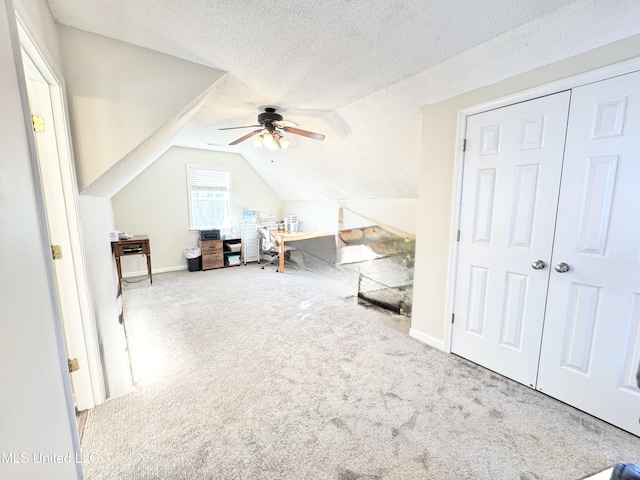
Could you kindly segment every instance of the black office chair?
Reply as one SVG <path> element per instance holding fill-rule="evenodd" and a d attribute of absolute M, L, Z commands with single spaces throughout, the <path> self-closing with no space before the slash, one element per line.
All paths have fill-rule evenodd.
<path fill-rule="evenodd" d="M 271 256 L 270 262 L 261 267 L 263 270 L 267 265 L 275 263 L 277 273 L 279 270 L 279 251 L 275 237 L 271 231 L 266 227 L 258 227 L 258 233 L 261 239 L 261 249 L 262 253 L 267 254 Z M 295 249 L 296 248 L 286 245 L 285 246 L 285 254 Z"/>

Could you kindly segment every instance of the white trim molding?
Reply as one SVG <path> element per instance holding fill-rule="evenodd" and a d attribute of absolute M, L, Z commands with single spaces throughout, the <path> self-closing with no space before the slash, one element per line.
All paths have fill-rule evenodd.
<path fill-rule="evenodd" d="M 448 352 L 443 341 L 429 335 L 423 333 L 411 328 L 408 334 L 415 339 L 427 345 L 435 348 L 439 350 Z"/>

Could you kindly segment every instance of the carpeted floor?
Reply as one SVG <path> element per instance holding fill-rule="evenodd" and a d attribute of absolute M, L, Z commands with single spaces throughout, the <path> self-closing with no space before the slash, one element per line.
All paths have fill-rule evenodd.
<path fill-rule="evenodd" d="M 409 319 L 357 304 L 351 286 L 301 269 L 288 268 L 284 275 L 253 265 L 203 272 L 177 272 L 155 275 L 153 287 L 144 282 L 124 288 L 125 318 L 137 390 L 89 411 L 82 443 L 83 454 L 94 461 L 84 464 L 88 480 L 215 479 L 315 479 L 356 480 L 375 479 L 574 480 L 619 461 L 639 461 L 640 439 L 554 400 L 457 357 L 429 348 L 408 336 Z"/>

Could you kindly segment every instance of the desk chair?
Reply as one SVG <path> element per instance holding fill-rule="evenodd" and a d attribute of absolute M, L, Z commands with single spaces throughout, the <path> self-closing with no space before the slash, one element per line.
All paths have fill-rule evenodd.
<path fill-rule="evenodd" d="M 266 265 L 275 263 L 276 267 L 276 272 L 278 272 L 279 266 L 279 250 L 276 244 L 276 240 L 274 235 L 268 228 L 264 227 L 258 227 L 258 233 L 261 238 L 261 249 L 262 253 L 270 255 L 271 259 L 269 263 L 262 266 L 261 268 L 264 269 Z M 285 245 L 285 254 L 290 251 L 295 250 L 295 248 L 287 245 Z"/>

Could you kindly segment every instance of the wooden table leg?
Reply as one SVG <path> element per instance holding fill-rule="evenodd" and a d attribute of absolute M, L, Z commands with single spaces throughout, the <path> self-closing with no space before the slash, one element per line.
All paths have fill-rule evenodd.
<path fill-rule="evenodd" d="M 279 273 L 284 273 L 285 250 L 285 243 L 283 239 L 281 239 L 279 246 L 279 267 L 278 269 Z"/>
<path fill-rule="evenodd" d="M 152 284 L 153 283 L 152 278 L 152 272 L 151 263 L 150 254 L 146 254 L 147 265 L 149 278 L 150 280 L 150 284 Z"/>
<path fill-rule="evenodd" d="M 115 257 L 117 270 L 119 288 L 121 292 L 122 286 L 122 274 L 120 257 L 118 256 Z"/>

